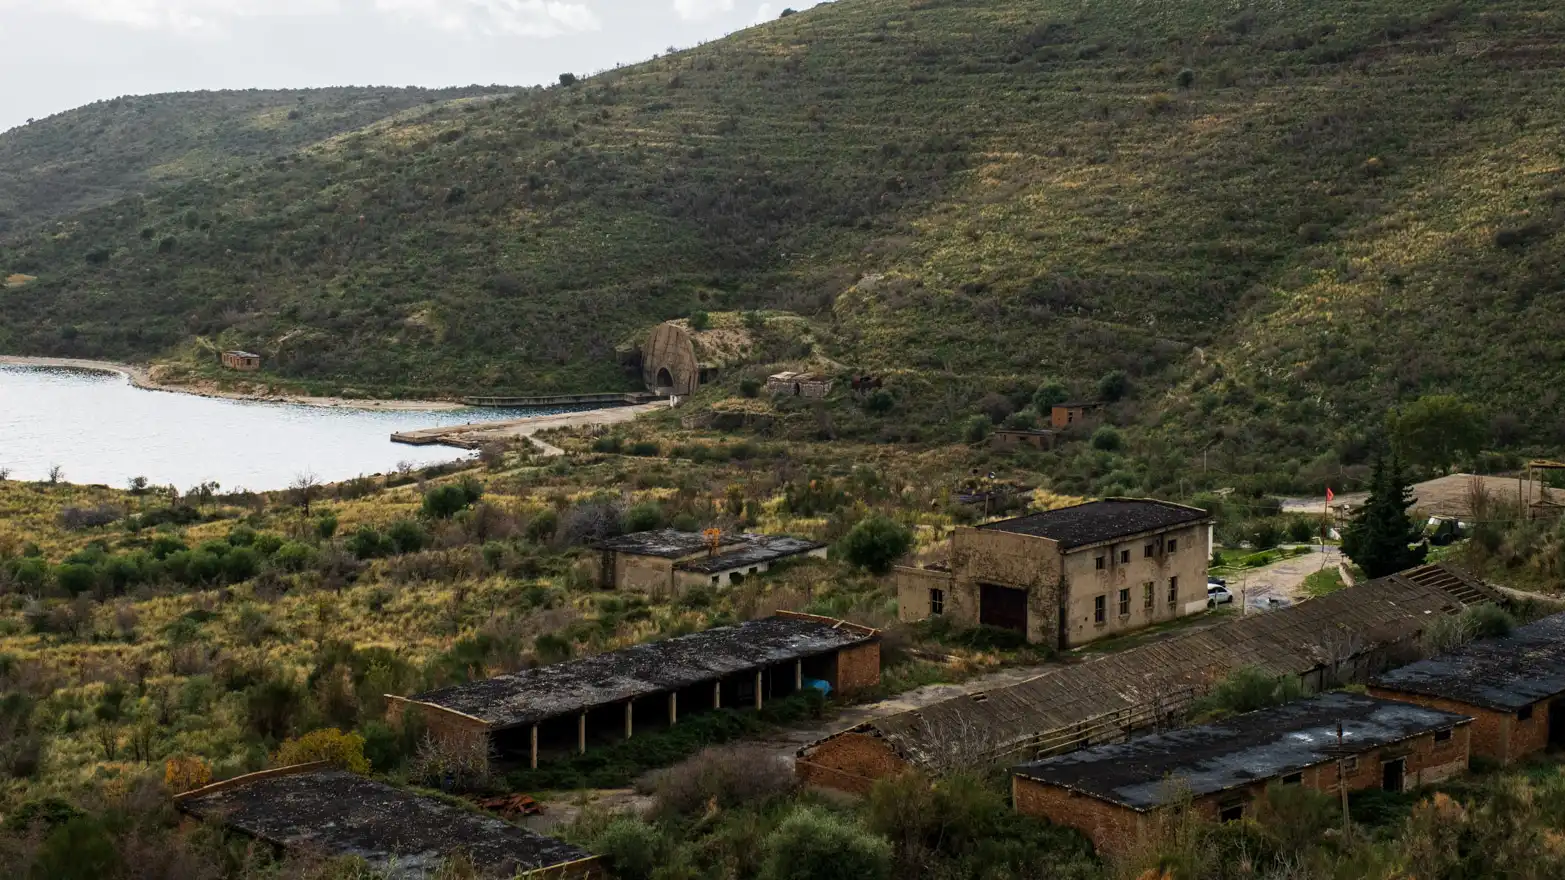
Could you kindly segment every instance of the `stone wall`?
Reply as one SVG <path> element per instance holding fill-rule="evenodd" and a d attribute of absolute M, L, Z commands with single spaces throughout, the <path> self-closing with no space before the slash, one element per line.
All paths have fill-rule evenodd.
<path fill-rule="evenodd" d="M 931 616 L 930 590 L 935 589 L 943 591 L 944 615 L 964 627 L 976 626 L 978 622 L 978 609 L 973 597 L 958 595 L 950 572 L 899 566 L 893 571 L 893 581 L 898 598 L 898 614 L 900 622 L 909 623 L 921 621 Z"/>
<path fill-rule="evenodd" d="M 1023 814 L 1045 819 L 1057 825 L 1076 828 L 1089 838 L 1100 853 L 1122 853 L 1137 845 L 1143 838 L 1147 822 L 1147 816 L 1134 810 L 1062 788 L 1013 775 L 1012 780 L 1013 807 Z"/>
<path fill-rule="evenodd" d="M 981 586 L 985 583 L 1027 591 L 1026 636 L 1029 642 L 1054 645 L 1058 637 L 1058 593 L 1061 576 L 1061 558 L 1057 542 L 1048 539 L 999 531 L 960 527 L 953 533 L 950 563 L 954 576 L 953 588 L 947 598 L 948 604 L 954 599 L 960 605 L 972 608 L 971 622 L 975 624 L 983 620 L 980 606 Z"/>
<path fill-rule="evenodd" d="M 663 599 L 671 598 L 674 590 L 674 560 L 659 557 L 641 556 L 614 552 L 614 574 L 613 583 L 615 589 L 645 593 L 654 598 Z"/>
<path fill-rule="evenodd" d="M 841 692 L 847 694 L 874 687 L 880 683 L 880 645 L 878 640 L 838 650 L 837 656 L 837 681 L 834 686 Z"/>
<path fill-rule="evenodd" d="M 848 731 L 815 746 L 808 758 L 799 758 L 795 765 L 796 776 L 802 783 L 862 795 L 868 794 L 876 780 L 896 775 L 909 769 L 910 765 L 890 748 L 883 739 L 867 734 Z"/>

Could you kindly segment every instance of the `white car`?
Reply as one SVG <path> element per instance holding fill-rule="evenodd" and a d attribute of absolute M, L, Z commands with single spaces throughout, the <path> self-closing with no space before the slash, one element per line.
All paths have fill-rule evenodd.
<path fill-rule="evenodd" d="M 1230 604 L 1234 601 L 1234 597 L 1227 587 L 1219 584 L 1209 583 L 1208 588 L 1208 608 L 1214 608 L 1220 604 Z"/>

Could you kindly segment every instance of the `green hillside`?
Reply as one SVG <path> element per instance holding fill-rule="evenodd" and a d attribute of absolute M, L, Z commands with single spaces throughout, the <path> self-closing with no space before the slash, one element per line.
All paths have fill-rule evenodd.
<path fill-rule="evenodd" d="M 435 102 L 490 93 L 493 89 L 334 88 L 309 90 L 203 92 L 116 98 L 35 121 L 0 134 L 0 230 L 62 216 L 156 186 L 174 184 L 279 155 L 402 112 Z"/>
<path fill-rule="evenodd" d="M 402 389 L 598 389 L 622 382 L 611 346 L 638 325 L 703 309 L 782 308 L 813 317 L 843 363 L 915 371 L 907 391 L 940 400 L 942 385 L 961 388 L 960 410 L 985 389 L 1022 391 L 1053 375 L 1085 388 L 1110 369 L 1128 372 L 1137 404 L 1128 417 L 1182 427 L 1233 426 L 1258 449 L 1319 450 L 1343 427 L 1372 423 L 1398 398 L 1454 389 L 1544 439 L 1561 427 L 1555 387 L 1565 375 L 1565 254 L 1558 232 L 1565 207 L 1565 10 L 1549 0 L 1317 0 L 1308 4 L 1150 3 L 1127 0 L 842 0 L 691 50 L 548 91 L 386 121 L 241 173 L 211 178 L 74 216 L 63 233 L 13 238 L 0 247 L 0 268 L 40 277 L 0 296 L 0 351 L 121 357 L 164 357 L 195 336 L 258 348 L 280 377 Z"/>

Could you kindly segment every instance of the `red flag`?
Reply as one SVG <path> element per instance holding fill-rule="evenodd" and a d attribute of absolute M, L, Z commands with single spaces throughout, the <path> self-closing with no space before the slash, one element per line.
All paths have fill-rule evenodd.
<path fill-rule="evenodd" d="M 1328 486 L 1326 490 L 1326 500 L 1328 505 L 1333 501 L 1335 496 L 1333 490 Z"/>

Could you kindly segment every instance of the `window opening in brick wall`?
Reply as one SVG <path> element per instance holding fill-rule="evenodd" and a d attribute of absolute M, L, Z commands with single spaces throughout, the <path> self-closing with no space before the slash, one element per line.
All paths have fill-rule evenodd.
<path fill-rule="evenodd" d="M 1224 822 L 1232 822 L 1242 820 L 1244 816 L 1245 805 L 1241 803 L 1225 806 L 1221 809 L 1219 819 Z"/>
<path fill-rule="evenodd" d="M 1094 599 L 1094 622 L 1097 624 L 1103 624 L 1106 620 L 1106 596 L 1100 595 Z"/>
<path fill-rule="evenodd" d="M 1119 590 L 1118 601 L 1119 599 L 1119 612 L 1120 616 L 1128 616 L 1130 613 L 1130 590 L 1128 588 Z"/>
<path fill-rule="evenodd" d="M 945 597 L 943 589 L 935 588 L 930 588 L 929 593 L 930 614 L 935 615 L 939 615 L 943 614 Z"/>
<path fill-rule="evenodd" d="M 1128 564 L 1130 561 L 1130 556 L 1131 554 L 1129 549 L 1125 549 L 1120 552 L 1120 564 Z"/>
<path fill-rule="evenodd" d="M 1303 778 L 1301 773 L 1294 773 L 1282 777 L 1280 781 L 1285 785 L 1293 785 L 1302 784 Z"/>
<path fill-rule="evenodd" d="M 1533 716 L 1533 706 L 1529 705 L 1518 710 L 1516 714 L 1516 718 L 1521 721 L 1525 721 L 1530 720 Z"/>
<path fill-rule="evenodd" d="M 1106 567 L 1106 556 L 1100 555 L 1095 558 L 1095 570 L 1104 570 Z"/>
<path fill-rule="evenodd" d="M 1178 576 L 1169 577 L 1167 601 L 1170 606 L 1176 605 L 1178 598 Z"/>
<path fill-rule="evenodd" d="M 1177 539 L 1168 539 L 1166 546 L 1166 552 L 1170 554 L 1175 553 L 1177 550 L 1178 543 Z"/>
<path fill-rule="evenodd" d="M 1446 730 L 1436 731 L 1434 735 L 1434 741 L 1438 743 L 1451 741 L 1453 734 L 1453 730 Z"/>
<path fill-rule="evenodd" d="M 1153 558 L 1156 554 L 1156 545 L 1153 543 L 1148 543 L 1144 545 L 1144 558 Z"/>

